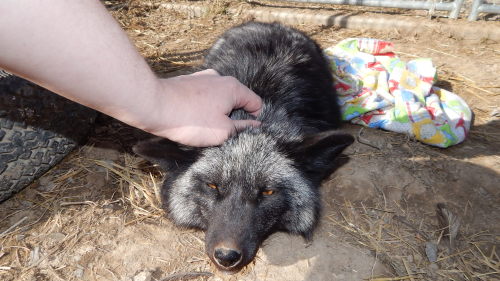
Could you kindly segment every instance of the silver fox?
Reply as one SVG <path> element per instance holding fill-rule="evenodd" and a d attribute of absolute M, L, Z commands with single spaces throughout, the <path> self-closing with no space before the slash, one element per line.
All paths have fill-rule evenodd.
<path fill-rule="evenodd" d="M 203 66 L 217 70 L 220 74 L 233 76 L 263 98 L 263 110 L 258 118 L 263 124 L 257 128 L 248 128 L 229 139 L 219 147 L 199 148 L 188 147 L 163 139 L 154 139 L 140 143 L 133 148 L 136 153 L 161 166 L 168 174 L 162 188 L 162 199 L 170 217 L 178 225 L 206 230 L 206 253 L 219 269 L 235 272 L 252 261 L 261 243 L 274 232 L 282 231 L 303 236 L 310 239 L 319 218 L 321 208 L 319 190 L 320 184 L 336 167 L 334 159 L 353 142 L 353 137 L 333 130 L 340 126 L 340 112 L 328 63 L 317 44 L 301 32 L 277 23 L 272 24 L 251 22 L 233 28 L 224 33 L 209 51 Z M 250 115 L 241 110 L 231 112 L 232 119 L 249 119 Z"/>

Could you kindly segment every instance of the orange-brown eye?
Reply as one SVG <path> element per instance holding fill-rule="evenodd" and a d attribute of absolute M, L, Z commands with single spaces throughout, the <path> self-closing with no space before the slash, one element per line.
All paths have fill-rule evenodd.
<path fill-rule="evenodd" d="M 262 194 L 268 196 L 266 195 L 270 195 L 274 194 L 274 190 L 264 190 L 262 193 Z"/>
<path fill-rule="evenodd" d="M 213 184 L 208 184 L 206 185 L 212 189 L 218 189 L 217 185 Z"/>

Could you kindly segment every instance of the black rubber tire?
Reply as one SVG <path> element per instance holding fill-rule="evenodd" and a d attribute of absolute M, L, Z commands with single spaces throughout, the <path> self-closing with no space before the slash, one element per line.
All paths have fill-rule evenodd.
<path fill-rule="evenodd" d="M 97 115 L 97 112 L 68 100 L 32 83 L 17 77 L 0 72 L 0 114 L 0 202 L 4 201 L 36 179 L 65 157 L 70 151 L 85 140 Z"/>

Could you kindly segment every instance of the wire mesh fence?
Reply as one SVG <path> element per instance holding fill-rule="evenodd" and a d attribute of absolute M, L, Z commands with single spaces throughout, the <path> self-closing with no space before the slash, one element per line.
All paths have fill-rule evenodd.
<path fill-rule="evenodd" d="M 375 7 L 395 8 L 419 10 L 428 10 L 431 15 L 435 11 L 448 11 L 448 18 L 457 19 L 463 10 L 469 15 L 468 18 L 471 22 L 477 20 L 479 13 L 487 13 L 500 14 L 500 0 L 457 0 L 449 1 L 429 0 L 425 1 L 413 0 L 284 0 L 291 2 L 311 3 L 345 5 L 351 5 Z M 467 1 L 470 3 L 463 4 Z"/>

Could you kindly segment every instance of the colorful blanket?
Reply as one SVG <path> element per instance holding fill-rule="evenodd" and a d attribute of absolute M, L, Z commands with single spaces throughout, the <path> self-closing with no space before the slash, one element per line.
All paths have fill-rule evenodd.
<path fill-rule="evenodd" d="M 393 44 L 382 40 L 358 38 L 351 38 L 342 41 L 334 47 L 327 48 L 324 52 L 330 60 L 334 75 L 335 84 L 342 108 L 343 119 L 369 127 L 409 134 L 424 143 L 440 147 L 447 147 L 462 142 L 465 138 L 471 126 L 472 113 L 468 106 L 460 97 L 446 90 L 433 86 L 436 79 L 436 70 L 430 59 L 416 59 L 406 63 L 399 59 L 393 52 Z"/>

